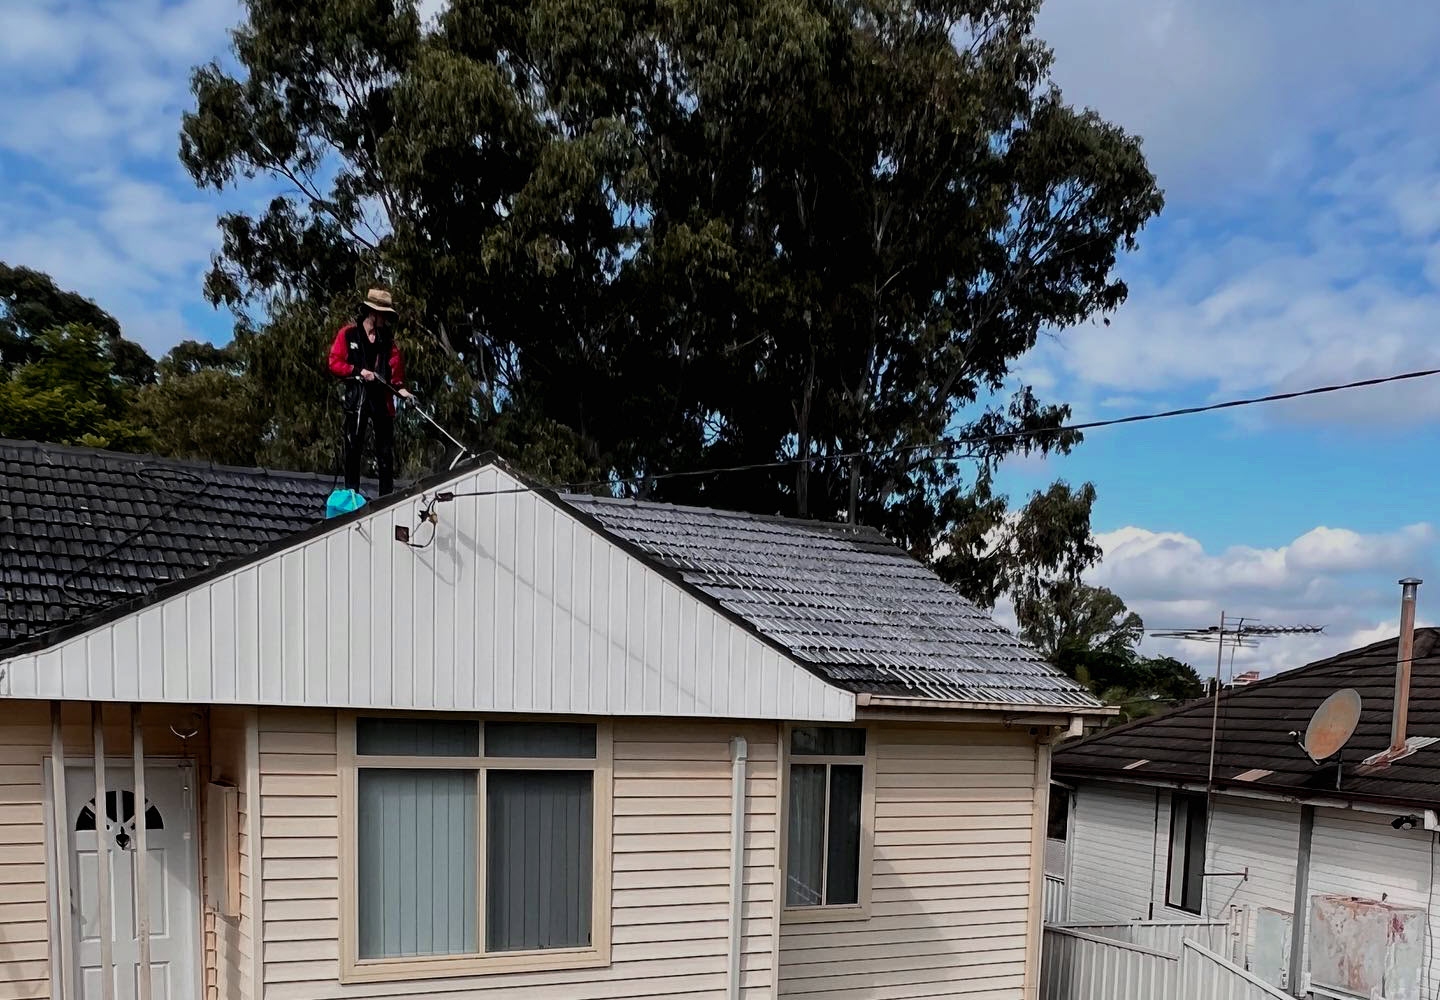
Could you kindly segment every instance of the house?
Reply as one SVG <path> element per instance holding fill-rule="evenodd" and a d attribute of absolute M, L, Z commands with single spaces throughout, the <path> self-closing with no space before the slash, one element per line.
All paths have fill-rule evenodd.
<path fill-rule="evenodd" d="M 316 1000 L 425 995 L 542 1000 L 639 997 L 1034 997 L 1051 742 L 1104 708 L 874 530 L 550 492 L 486 458 L 330 521 L 317 522 L 329 484 L 321 479 L 2 442 L 3 643 L 0 654 L 0 998 L 73 997 L 152 996 Z"/>
<path fill-rule="evenodd" d="M 1159 716 L 1116 727 L 1056 751 L 1053 771 L 1071 803 L 1065 857 L 1065 923 L 1098 925 L 1135 922 L 1220 921 L 1231 925 L 1233 957 L 1260 978 L 1301 997 L 1382 997 L 1386 1000 L 1436 1000 L 1440 986 L 1435 885 L 1440 794 L 1440 676 L 1440 629 L 1416 629 L 1408 710 L 1399 716 L 1411 753 L 1385 767 L 1364 764 L 1392 744 L 1399 640 L 1392 638 L 1228 691 Z M 1339 753 L 1315 763 L 1299 744 L 1313 714 L 1330 695 L 1350 689 L 1358 693 L 1361 707 L 1357 728 Z"/>

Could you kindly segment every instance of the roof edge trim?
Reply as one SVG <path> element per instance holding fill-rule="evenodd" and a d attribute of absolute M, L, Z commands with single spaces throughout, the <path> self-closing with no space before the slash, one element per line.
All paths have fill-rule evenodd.
<path fill-rule="evenodd" d="M 1433 803 L 1424 800 L 1365 795 L 1334 790 L 1311 796 L 1294 794 L 1294 789 L 1270 788 L 1262 782 L 1243 783 L 1243 787 L 1232 785 L 1233 778 L 1214 782 L 1215 793 L 1238 797 L 1338 809 L 1389 814 L 1398 809 L 1433 808 Z M 1206 781 L 1195 778 L 1135 775 L 1057 767 L 1053 773 L 1068 779 L 1083 778 L 1105 783 L 1158 788 L 1171 788 L 1189 791 L 1207 791 Z"/>
<path fill-rule="evenodd" d="M 1119 715 L 1119 708 L 1110 706 L 1080 706 L 1059 704 L 982 702 L 915 698 L 857 693 L 857 707 L 885 708 L 917 708 L 1008 713 L 1029 715 L 1046 714 L 1105 717 Z"/>

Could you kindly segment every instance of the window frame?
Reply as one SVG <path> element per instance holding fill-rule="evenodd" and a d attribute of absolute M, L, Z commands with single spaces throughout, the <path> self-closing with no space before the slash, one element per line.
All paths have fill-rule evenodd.
<path fill-rule="evenodd" d="M 1204 915 L 1206 883 L 1204 873 L 1208 857 L 1209 823 L 1209 801 L 1205 793 L 1173 789 L 1169 805 L 1169 833 L 1166 844 L 1167 854 L 1166 886 L 1164 903 L 1167 908 L 1198 916 Z M 1201 846 L 1201 869 L 1199 881 L 1199 898 L 1193 901 L 1194 907 L 1186 905 L 1186 890 L 1191 877 L 1192 845 L 1195 829 L 1192 810 L 1197 803 L 1204 811 L 1204 841 Z M 1184 838 L 1179 876 L 1179 902 L 1171 902 L 1175 895 L 1177 873 L 1175 869 L 1175 854 L 1178 811 L 1175 804 L 1182 800 L 1186 802 Z"/>
<path fill-rule="evenodd" d="M 337 767 L 340 789 L 340 982 L 373 983 L 530 971 L 555 971 L 608 967 L 611 962 L 611 914 L 613 803 L 613 727 L 609 721 L 569 716 L 539 717 L 494 716 L 460 713 L 369 711 L 337 712 Z M 365 769 L 403 769 L 470 770 L 476 774 L 476 933 L 477 953 L 359 959 L 357 858 L 358 848 L 358 772 Z M 529 770 L 592 771 L 592 828 L 591 944 L 587 947 L 485 952 L 486 928 L 487 773 L 493 770 L 516 771 Z M 472 720 L 480 725 L 480 741 L 477 756 L 359 755 L 356 751 L 356 719 L 363 718 Z M 484 741 L 485 721 L 539 723 L 576 722 L 596 726 L 595 759 L 563 757 L 486 757 Z"/>
<path fill-rule="evenodd" d="M 871 886 L 874 863 L 874 830 L 876 799 L 877 730 L 866 723 L 845 724 L 825 723 L 786 723 L 782 728 L 779 761 L 780 765 L 777 808 L 779 812 L 777 855 L 779 860 L 777 886 L 782 923 L 813 923 L 868 919 L 871 907 Z M 857 765 L 862 766 L 857 902 L 845 904 L 823 904 L 811 906 L 794 906 L 786 903 L 790 806 L 791 763 Z M 791 750 L 794 729 L 806 728 L 860 729 L 865 732 L 865 753 L 860 755 L 793 754 Z M 827 772 L 826 793 L 828 803 L 829 781 Z M 828 807 L 825 811 L 828 834 Z"/>

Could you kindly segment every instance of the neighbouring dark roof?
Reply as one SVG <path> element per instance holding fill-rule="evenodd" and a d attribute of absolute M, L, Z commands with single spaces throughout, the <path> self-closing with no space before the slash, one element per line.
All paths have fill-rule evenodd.
<path fill-rule="evenodd" d="M 1051 707 L 1096 708 L 1101 704 L 1079 685 L 1049 665 L 1036 652 L 876 530 L 818 522 L 590 496 L 565 495 L 560 499 L 596 519 L 606 530 L 636 546 L 837 685 L 858 693 L 915 698 Z"/>
<path fill-rule="evenodd" d="M 1382 770 L 1362 771 L 1361 761 L 1389 746 L 1398 640 L 1391 639 L 1325 659 L 1221 695 L 1215 774 L 1220 787 L 1251 788 L 1306 798 L 1348 798 L 1435 806 L 1440 800 L 1440 742 L 1422 749 Z M 1126 724 L 1057 750 L 1053 763 L 1056 775 L 1106 777 L 1165 783 L 1207 781 L 1213 702 L 1203 699 L 1161 716 Z M 1336 788 L 1336 758 L 1316 766 L 1289 733 L 1304 732 L 1314 711 L 1334 690 L 1354 687 L 1362 698 L 1362 715 L 1354 736 L 1339 756 L 1340 782 Z M 1440 628 L 1416 629 L 1408 730 L 1411 737 L 1440 737 Z M 1235 776 L 1255 769 L 1274 772 L 1253 782 L 1236 782 Z M 1142 759 L 1147 762 L 1126 771 L 1126 766 Z"/>
<path fill-rule="evenodd" d="M 94 614 L 119 602 L 147 595 L 164 584 L 196 574 L 219 563 L 250 555 L 261 547 L 323 521 L 325 499 L 335 486 L 333 477 L 258 469 L 244 469 L 81 448 L 0 439 L 0 649 Z"/>

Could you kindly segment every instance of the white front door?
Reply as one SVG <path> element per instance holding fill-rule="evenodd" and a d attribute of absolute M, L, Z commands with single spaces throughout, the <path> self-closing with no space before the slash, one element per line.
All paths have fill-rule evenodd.
<path fill-rule="evenodd" d="M 102 972 L 98 850 L 109 852 L 115 1000 L 145 1000 L 139 996 L 139 911 L 135 890 L 135 827 L 143 818 L 147 832 L 152 988 L 152 1000 L 176 1000 L 199 996 L 197 931 L 199 919 L 199 888 L 194 829 L 193 769 L 167 762 L 146 763 L 146 804 L 135 803 L 133 776 L 129 767 L 106 766 L 107 803 L 98 811 L 94 799 L 94 771 L 84 767 L 67 767 L 66 802 L 70 817 L 73 913 L 81 999 L 102 999 Z"/>

